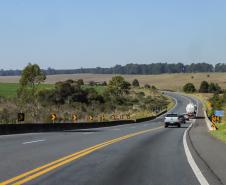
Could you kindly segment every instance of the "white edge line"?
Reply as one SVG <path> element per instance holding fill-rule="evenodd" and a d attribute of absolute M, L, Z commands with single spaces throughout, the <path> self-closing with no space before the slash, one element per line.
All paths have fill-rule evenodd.
<path fill-rule="evenodd" d="M 199 168 L 195 162 L 194 158 L 193 158 L 188 146 L 187 141 L 187 133 L 192 126 L 193 124 L 192 122 L 187 129 L 185 131 L 183 137 L 183 143 L 185 152 L 188 162 L 192 169 L 196 177 L 201 185 L 209 185 L 208 181 L 207 180 L 204 176 Z M 198 100 L 196 100 L 197 108 L 197 114 L 198 112 Z"/>
<path fill-rule="evenodd" d="M 190 128 L 191 128 L 192 124 L 192 122 L 187 129 L 185 131 L 183 137 L 183 143 L 185 152 L 188 162 L 194 173 L 196 177 L 201 185 L 209 185 L 208 181 L 206 179 L 199 168 L 195 162 L 195 160 L 193 158 L 188 146 L 187 141 L 187 133 Z"/>
<path fill-rule="evenodd" d="M 211 131 L 214 129 L 211 127 L 211 123 L 212 124 L 208 118 L 205 110 L 204 109 L 204 113 L 206 125 L 208 130 Z"/>
<path fill-rule="evenodd" d="M 44 140 L 36 140 L 25 142 L 21 143 L 24 144 L 28 144 L 40 142 L 47 141 L 43 139 Z"/>

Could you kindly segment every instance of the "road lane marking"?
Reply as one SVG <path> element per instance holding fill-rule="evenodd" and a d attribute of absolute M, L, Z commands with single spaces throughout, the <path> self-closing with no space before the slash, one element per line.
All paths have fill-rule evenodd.
<path fill-rule="evenodd" d="M 24 173 L 5 181 L 1 182 L 0 185 L 7 185 L 12 183 L 16 185 L 20 185 L 32 180 L 57 168 L 76 160 L 89 154 L 95 151 L 105 147 L 114 143 L 120 142 L 120 141 L 124 140 L 143 134 L 156 130 L 163 128 L 163 126 L 159 126 L 161 127 L 158 127 L 141 131 L 122 136 L 118 138 L 117 138 L 101 143 L 85 149 L 72 154 L 59 159 L 47 164 L 34 169 L 30 171 Z"/>
<path fill-rule="evenodd" d="M 188 162 L 192 169 L 196 177 L 201 185 L 209 185 L 208 181 L 206 179 L 197 165 L 194 159 L 193 158 L 188 146 L 187 141 L 187 133 L 190 128 L 191 128 L 192 124 L 192 122 L 187 129 L 185 131 L 183 137 L 183 143 L 185 152 Z"/>
<path fill-rule="evenodd" d="M 24 144 L 28 144 L 40 142 L 47 141 L 44 139 L 40 140 L 36 140 L 25 142 L 21 143 Z"/>

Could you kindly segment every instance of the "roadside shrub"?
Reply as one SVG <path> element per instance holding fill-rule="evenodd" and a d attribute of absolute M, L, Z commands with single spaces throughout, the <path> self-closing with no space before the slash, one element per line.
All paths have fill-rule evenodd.
<path fill-rule="evenodd" d="M 144 86 L 146 89 L 150 89 L 152 87 L 148 84 L 144 84 L 146 85 Z"/>
<path fill-rule="evenodd" d="M 218 93 L 215 93 L 212 98 L 211 97 L 209 101 L 211 102 L 213 110 L 220 109 L 222 108 L 223 104 L 222 98 L 220 97 Z"/>
<path fill-rule="evenodd" d="M 187 93 L 192 93 L 196 91 L 195 87 L 193 83 L 188 83 L 183 86 L 183 91 Z"/>
<path fill-rule="evenodd" d="M 123 96 L 129 94 L 129 92 L 131 84 L 129 82 L 125 81 L 125 79 L 121 76 L 114 76 L 109 82 L 108 87 L 107 85 L 107 90 L 110 95 L 115 96 Z"/>
<path fill-rule="evenodd" d="M 77 81 L 78 85 L 82 86 L 83 84 L 84 86 L 84 82 L 83 79 L 78 79 Z"/>
<path fill-rule="evenodd" d="M 133 86 L 135 87 L 139 87 L 140 85 L 138 80 L 136 79 L 134 79 L 132 83 Z"/>
<path fill-rule="evenodd" d="M 157 90 L 156 86 L 152 85 L 151 88 L 153 90 Z"/>
<path fill-rule="evenodd" d="M 96 84 L 96 82 L 92 81 L 90 81 L 89 84 L 91 86 L 95 86 Z"/>
<path fill-rule="evenodd" d="M 209 85 L 207 81 L 202 81 L 200 85 L 199 92 L 202 93 L 208 93 L 209 87 Z"/>
<path fill-rule="evenodd" d="M 222 91 L 221 87 L 216 83 L 210 83 L 208 88 L 208 92 L 211 93 L 221 93 Z"/>
<path fill-rule="evenodd" d="M 103 86 L 107 86 L 107 82 L 106 81 L 102 82 L 101 86 L 102 85 Z"/>

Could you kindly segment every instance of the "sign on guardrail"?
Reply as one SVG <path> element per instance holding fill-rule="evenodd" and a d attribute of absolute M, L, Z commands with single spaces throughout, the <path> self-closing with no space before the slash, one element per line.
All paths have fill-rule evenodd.
<path fill-rule="evenodd" d="M 17 115 L 18 119 L 18 122 L 23 122 L 25 119 L 25 114 L 23 113 L 18 113 L 18 117 Z"/>
<path fill-rule="evenodd" d="M 76 114 L 72 114 L 72 118 L 73 122 L 76 122 L 78 120 L 78 116 Z"/>
<path fill-rule="evenodd" d="M 89 117 L 88 115 L 88 120 L 91 121 L 93 121 L 94 117 L 90 115 Z"/>
<path fill-rule="evenodd" d="M 51 119 L 53 122 L 54 123 L 57 117 L 55 113 L 52 113 L 51 115 Z"/>

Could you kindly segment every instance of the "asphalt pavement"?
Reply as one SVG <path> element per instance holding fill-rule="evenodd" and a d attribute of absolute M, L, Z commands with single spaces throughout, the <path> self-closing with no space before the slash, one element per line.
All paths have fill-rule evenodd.
<path fill-rule="evenodd" d="M 191 123 L 183 124 L 181 128 L 174 127 L 164 128 L 164 115 L 154 120 L 140 123 L 101 128 L 74 130 L 59 132 L 27 134 L 0 136 L 0 179 L 1 185 L 9 183 L 48 185 L 52 184 L 69 185 L 84 185 L 88 184 L 97 185 L 175 185 L 193 185 L 200 184 L 186 157 L 183 141 L 184 132 Z M 187 143 L 195 160 L 198 165 L 210 184 L 218 184 L 219 180 L 213 170 L 208 167 L 199 156 L 194 148 L 193 143 L 200 142 L 191 138 L 193 128 L 186 137 L 192 141 Z M 181 113 L 185 113 L 186 104 L 196 100 L 172 93 L 168 94 L 174 97 L 177 102 L 176 107 L 170 112 Z M 59 159 L 62 160 L 51 164 L 50 163 Z M 64 157 L 73 154 L 69 157 L 64 159 Z M 87 147 L 89 149 L 84 151 Z M 5 181 L 10 179 L 12 181 Z M 34 171 L 30 170 L 37 169 Z M 102 142 L 109 141 L 105 143 Z M 26 172 L 30 173 L 24 174 Z"/>

